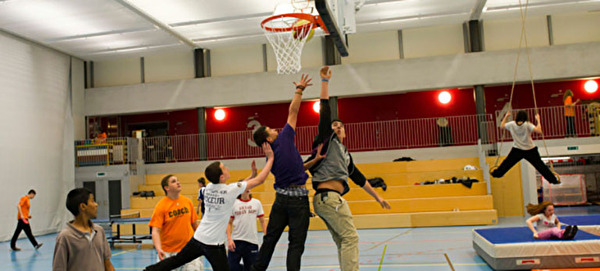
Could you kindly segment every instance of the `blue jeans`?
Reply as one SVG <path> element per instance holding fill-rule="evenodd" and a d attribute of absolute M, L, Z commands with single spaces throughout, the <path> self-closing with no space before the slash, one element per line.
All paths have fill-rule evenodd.
<path fill-rule="evenodd" d="M 293 271 L 300 270 L 302 255 L 309 225 L 310 211 L 308 196 L 291 196 L 283 195 L 278 193 L 272 207 L 267 228 L 267 233 L 264 237 L 258 255 L 256 263 L 252 266 L 252 270 L 259 271 L 266 271 L 277 243 L 286 226 L 289 226 L 288 238 L 289 242 L 286 261 L 287 271 Z"/>
<path fill-rule="evenodd" d="M 241 240 L 234 240 L 235 246 L 235 251 L 228 251 L 228 259 L 230 271 L 249 271 L 252 264 L 256 261 L 258 254 L 258 245 L 248 242 Z M 243 268 L 240 264 L 240 259 L 243 259 Z"/>

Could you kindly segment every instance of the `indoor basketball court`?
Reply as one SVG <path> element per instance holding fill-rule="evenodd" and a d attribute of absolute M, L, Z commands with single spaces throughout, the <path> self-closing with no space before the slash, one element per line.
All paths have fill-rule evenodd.
<path fill-rule="evenodd" d="M 547 0 L 228 0 L 210 1 L 188 0 L 0 0 L 0 145 L 3 177 L 0 270 L 161 270 L 185 264 L 187 270 L 239 270 L 238 263 L 252 270 L 590 270 L 600 270 L 600 53 L 600 0 Z"/>

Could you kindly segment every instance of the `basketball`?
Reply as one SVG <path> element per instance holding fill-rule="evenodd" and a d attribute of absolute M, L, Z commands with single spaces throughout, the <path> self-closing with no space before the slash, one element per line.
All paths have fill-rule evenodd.
<path fill-rule="evenodd" d="M 306 20 L 299 19 L 293 26 L 294 27 L 293 34 L 293 38 L 296 39 L 302 39 L 306 38 L 307 43 L 313 36 L 314 34 L 314 29 L 312 28 L 312 24 L 310 21 Z"/>

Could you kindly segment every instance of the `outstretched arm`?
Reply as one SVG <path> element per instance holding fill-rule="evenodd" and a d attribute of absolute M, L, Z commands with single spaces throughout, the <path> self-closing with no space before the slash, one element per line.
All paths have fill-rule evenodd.
<path fill-rule="evenodd" d="M 511 111 L 509 109 L 503 118 L 502 121 L 500 125 L 500 128 L 504 129 L 505 128 L 508 117 L 511 115 Z"/>
<path fill-rule="evenodd" d="M 272 167 L 273 163 L 274 154 L 269 143 L 265 142 L 262 146 L 264 152 L 267 157 L 267 161 L 264 167 L 260 173 L 255 177 L 247 181 L 247 188 L 245 189 L 249 190 L 256 186 L 257 186 L 263 183 L 268 175 Z"/>
<path fill-rule="evenodd" d="M 307 74 L 302 74 L 301 79 L 299 83 L 293 82 L 296 87 L 294 95 L 291 103 L 290 104 L 287 122 L 295 131 L 296 126 L 299 109 L 303 92 L 306 87 L 311 86 L 310 81 L 312 80 Z"/>
<path fill-rule="evenodd" d="M 372 188 L 368 180 L 362 188 L 370 195 L 380 204 L 382 208 L 387 209 L 391 209 L 391 207 L 387 201 L 382 197 L 378 195 L 376 191 Z"/>
<path fill-rule="evenodd" d="M 533 130 L 535 132 L 540 134 L 542 133 L 542 129 L 541 125 L 540 116 L 539 114 L 536 114 L 535 117 L 537 123 Z"/>
<path fill-rule="evenodd" d="M 325 139 L 329 137 L 333 131 L 331 128 L 331 110 L 328 102 L 329 100 L 328 87 L 329 81 L 331 77 L 331 72 L 328 66 L 326 66 L 321 69 L 320 73 L 321 81 L 320 104 L 320 115 L 318 129 L 318 135 L 315 143 L 323 143 Z M 313 148 L 316 147 L 313 143 Z"/>
<path fill-rule="evenodd" d="M 244 179 L 244 181 L 247 181 L 257 176 L 257 169 L 256 164 L 254 159 L 251 164 L 251 175 Z"/>

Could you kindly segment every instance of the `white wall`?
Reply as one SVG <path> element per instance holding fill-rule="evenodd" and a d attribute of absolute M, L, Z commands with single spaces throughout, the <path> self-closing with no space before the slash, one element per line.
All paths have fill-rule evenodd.
<path fill-rule="evenodd" d="M 451 55 L 464 53 L 464 45 L 462 25 L 447 25 L 403 30 L 403 38 L 404 54 L 405 58 L 414 58 L 434 56 Z"/>
<path fill-rule="evenodd" d="M 516 49 L 476 53 L 353 64 L 337 65 L 332 67 L 333 75 L 330 85 L 331 96 L 346 96 L 368 95 L 456 87 L 462 87 L 483 84 L 503 84 L 512 82 Z M 273 72 L 216 77 L 106 88 L 90 89 L 86 90 L 86 115 L 102 115 L 183 109 L 210 106 L 231 106 L 289 101 L 289 95 L 280 89 L 287 89 L 299 75 L 278 75 Z M 600 73 L 600 42 L 531 48 L 531 58 L 536 67 L 533 76 L 535 80 L 542 80 L 596 76 Z M 314 99 L 318 97 L 318 90 L 305 93 L 303 99 Z M 318 75 L 319 67 L 304 69 L 314 77 Z M 516 81 L 528 81 L 530 76 L 526 73 L 520 73 Z M 518 70 L 528 69 L 524 57 Z"/>
<path fill-rule="evenodd" d="M 141 69 L 140 58 L 136 57 L 132 57 L 130 58 L 121 58 L 119 59 L 95 62 L 93 67 L 94 75 L 94 87 L 104 87 L 124 85 L 139 84 L 141 81 Z"/>
<path fill-rule="evenodd" d="M 256 44 L 254 45 L 248 45 L 232 47 L 218 48 L 211 50 L 211 75 L 215 77 L 220 76 L 224 76 L 238 74 L 243 74 L 263 72 L 263 63 L 262 44 Z"/>
<path fill-rule="evenodd" d="M 552 24 L 554 35 L 554 44 L 565 44 L 600 41 L 600 12 L 595 12 L 593 13 L 588 12 L 584 13 L 579 13 L 560 15 L 552 15 Z"/>
<path fill-rule="evenodd" d="M 72 91 L 72 102 L 71 100 L 73 115 L 74 138 L 77 140 L 82 140 L 86 138 L 86 132 L 85 109 L 85 101 L 84 94 L 85 96 L 84 75 L 84 62 L 81 60 L 75 58 L 71 58 L 71 67 L 72 75 L 71 79 Z"/>
<path fill-rule="evenodd" d="M 464 54 L 463 24 L 452 24 L 426 27 L 403 29 L 403 46 L 404 58 L 426 58 L 451 55 Z M 342 58 L 342 64 L 352 64 L 399 60 L 399 48 L 397 30 L 386 30 L 388 31 L 356 33 L 348 36 L 350 56 Z M 264 72 L 262 44 L 249 44 L 230 47 L 220 47 L 211 49 L 212 76 L 225 76 L 258 73 Z M 591 13 L 587 12 L 552 16 L 555 45 L 572 44 L 600 41 L 600 12 Z M 186 52 L 177 51 L 153 54 L 145 57 L 146 82 L 150 83 L 193 78 L 193 52 L 190 50 Z M 95 62 L 95 87 L 103 87 L 136 84 L 140 82 L 139 58 L 130 58 Z M 484 51 L 508 50 L 518 48 L 521 29 L 521 18 L 483 19 Z M 548 30 L 546 16 L 528 16 L 526 26 L 528 43 L 529 47 L 549 47 Z M 301 63 L 304 71 L 323 66 L 323 37 L 314 37 L 311 41 L 307 42 L 303 50 Z M 276 71 L 277 65 L 271 45 L 267 43 L 267 72 Z"/>
<path fill-rule="evenodd" d="M 3 222 L 0 226 L 0 240 L 6 240 L 11 237 L 16 225 L 16 207 L 20 197 L 26 194 L 29 189 L 37 189 L 37 196 L 31 202 L 31 225 L 35 234 L 54 232 L 62 228 L 69 217 L 65 204 L 66 194 L 74 185 L 73 119 L 69 95 L 69 56 L 41 47 L 0 32 L 0 37 L 2 66 L 0 64 L 0 91 L 2 95 L 0 102 L 0 121 L 2 128 L 0 135 L 0 169 L 3 187 L 0 194 L 0 218 Z"/>
<path fill-rule="evenodd" d="M 483 20 L 484 30 L 484 44 L 486 51 L 502 50 L 519 48 L 520 37 L 522 26 L 522 22 L 520 18 L 509 18 L 511 19 L 493 20 Z M 527 37 L 527 42 L 529 47 L 534 47 L 549 46 L 547 20 L 545 16 L 527 17 L 525 26 Z M 522 48 L 526 48 L 524 39 L 522 43 Z"/>
<path fill-rule="evenodd" d="M 151 55 L 144 57 L 145 82 L 149 83 L 154 82 L 169 81 L 173 80 L 188 79 L 194 78 L 194 51 L 190 49 L 189 51 L 176 51 L 168 53 L 153 55 Z"/>
<path fill-rule="evenodd" d="M 397 31 L 386 31 L 382 32 L 357 33 L 348 36 L 349 57 L 342 57 L 342 63 L 345 64 L 369 62 L 392 60 L 396 60 L 400 58 Z"/>

